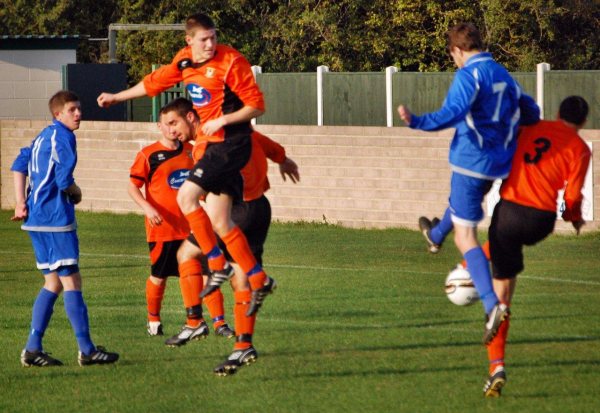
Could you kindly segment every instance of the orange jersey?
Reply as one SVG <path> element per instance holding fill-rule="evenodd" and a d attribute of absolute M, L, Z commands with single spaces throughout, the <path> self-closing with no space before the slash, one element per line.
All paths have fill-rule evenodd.
<path fill-rule="evenodd" d="M 244 186 L 243 197 L 245 202 L 260 198 L 270 187 L 267 175 L 268 169 L 267 158 L 277 163 L 281 163 L 286 159 L 285 149 L 279 144 L 259 132 L 255 131 L 251 134 L 252 144 L 252 151 L 251 156 L 247 164 L 241 171 L 244 181 Z"/>
<path fill-rule="evenodd" d="M 517 148 L 513 160 L 512 168 L 508 178 L 504 180 L 500 192 L 501 198 L 522 205 L 542 210 L 555 212 L 558 192 L 566 186 L 564 194 L 565 206 L 565 212 L 563 216 L 566 220 L 577 221 L 581 219 L 581 204 L 583 197 L 581 190 L 583 186 L 591 155 L 591 151 L 585 142 L 578 136 L 577 132 L 560 121 L 541 121 L 534 125 L 523 127 L 518 138 Z"/>
<path fill-rule="evenodd" d="M 178 189 L 189 175 L 189 171 L 193 166 L 193 161 L 191 156 L 192 145 L 188 143 L 180 145 L 178 149 L 174 150 L 167 148 L 158 141 L 143 148 L 137 155 L 130 169 L 130 181 L 139 188 L 145 186 L 145 199 L 160 213 L 163 218 L 162 224 L 154 227 L 150 226 L 147 217 L 145 221 L 147 238 L 148 242 L 177 240 L 186 238 L 189 233 L 189 227 L 186 219 L 180 210 L 176 199 Z"/>
<path fill-rule="evenodd" d="M 223 45 L 217 45 L 215 56 L 207 62 L 193 64 L 191 47 L 187 46 L 179 51 L 170 64 L 163 66 L 146 76 L 143 81 L 146 92 L 149 96 L 154 96 L 182 81 L 186 87 L 195 109 L 200 117 L 201 122 L 216 119 L 222 115 L 234 112 L 245 106 L 249 106 L 264 111 L 264 98 L 253 76 L 250 65 L 243 55 L 231 47 Z M 250 122 L 245 122 L 225 126 L 213 136 L 197 136 L 197 142 L 204 140 L 215 142 L 219 142 L 230 136 L 250 135 L 252 131 Z"/>
<path fill-rule="evenodd" d="M 245 166 L 240 171 L 244 180 L 243 199 L 247 202 L 261 197 L 270 187 L 267 175 L 268 169 L 267 158 L 276 163 L 282 163 L 286 158 L 286 153 L 284 147 L 257 131 L 253 131 L 251 135 L 252 150 L 250 158 Z M 206 147 L 206 142 L 202 142 L 194 144 L 193 151 L 193 159 L 197 162 L 204 154 Z"/>

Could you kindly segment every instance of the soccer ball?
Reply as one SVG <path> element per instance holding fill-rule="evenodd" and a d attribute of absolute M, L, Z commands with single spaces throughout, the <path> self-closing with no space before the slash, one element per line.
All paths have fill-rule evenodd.
<path fill-rule="evenodd" d="M 448 298 L 451 302 L 457 305 L 462 306 L 470 305 L 479 300 L 479 296 L 475 288 L 472 280 L 468 271 L 459 264 L 457 268 L 453 269 L 448 275 L 445 282 L 445 291 Z"/>

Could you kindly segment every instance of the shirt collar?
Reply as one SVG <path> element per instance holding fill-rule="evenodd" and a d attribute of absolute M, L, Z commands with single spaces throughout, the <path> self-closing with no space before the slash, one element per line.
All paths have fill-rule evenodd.
<path fill-rule="evenodd" d="M 471 57 L 465 62 L 465 67 L 478 62 L 488 60 L 493 60 L 491 53 L 487 52 L 481 52 Z"/>

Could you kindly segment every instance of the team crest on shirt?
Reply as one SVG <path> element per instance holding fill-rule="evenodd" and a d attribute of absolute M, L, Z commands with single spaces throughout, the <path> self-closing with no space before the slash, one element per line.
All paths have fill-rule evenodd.
<path fill-rule="evenodd" d="M 213 78 L 215 74 L 215 69 L 211 67 L 207 67 L 209 68 L 206 68 L 206 74 L 205 72 L 206 77 L 211 78 Z"/>
<path fill-rule="evenodd" d="M 186 86 L 186 88 L 193 102 L 194 106 L 201 107 L 209 104 L 212 98 L 211 94 L 204 88 L 195 84 L 191 83 Z"/>
<path fill-rule="evenodd" d="M 190 171 L 187 169 L 180 169 L 175 171 L 174 171 L 169 175 L 168 180 L 168 185 L 173 189 L 174 189 L 178 190 L 182 185 L 185 180 L 189 177 Z"/>

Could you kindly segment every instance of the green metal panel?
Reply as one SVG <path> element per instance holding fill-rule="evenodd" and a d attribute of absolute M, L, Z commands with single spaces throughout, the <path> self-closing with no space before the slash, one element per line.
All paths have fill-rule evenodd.
<path fill-rule="evenodd" d="M 586 99 L 589 105 L 590 110 L 587 123 L 584 127 L 587 129 L 600 129 L 600 71 L 596 70 L 592 71 L 550 71 L 545 73 L 544 92 L 545 99 L 544 106 L 544 119 L 555 119 L 559 109 L 560 103 L 564 98 L 573 95 L 579 95 Z"/>
<path fill-rule="evenodd" d="M 152 122 L 154 121 L 152 109 L 152 103 L 155 98 L 144 97 L 139 98 L 128 101 L 129 103 L 128 111 L 129 115 L 129 120 L 136 122 Z"/>
<path fill-rule="evenodd" d="M 421 114 L 438 110 L 442 105 L 450 85 L 454 76 L 454 72 L 434 73 L 408 72 L 397 72 L 392 77 L 392 97 L 393 107 L 395 108 L 401 104 L 406 105 L 414 114 Z M 394 114 L 394 126 L 405 126 L 397 114 Z"/>
<path fill-rule="evenodd" d="M 264 73 L 257 75 L 257 82 L 264 95 L 266 108 L 266 113 L 257 119 L 257 123 L 262 124 L 307 125 L 317 125 L 317 102 L 316 73 Z"/>
<path fill-rule="evenodd" d="M 386 126 L 385 97 L 385 73 L 381 72 L 365 73 L 325 73 L 323 77 L 323 125 L 350 126 Z"/>
<path fill-rule="evenodd" d="M 519 83 L 521 87 L 523 92 L 529 95 L 535 99 L 537 91 L 536 89 L 537 81 L 537 77 L 536 73 L 530 72 L 513 72 L 511 74 L 515 80 Z"/>
<path fill-rule="evenodd" d="M 179 97 L 187 97 L 187 92 L 182 81 L 171 88 L 152 98 L 152 121 L 157 122 L 159 118 L 159 113 L 161 108 L 170 101 L 175 99 Z M 151 66 L 153 71 L 157 69 L 160 65 L 155 64 Z"/>

